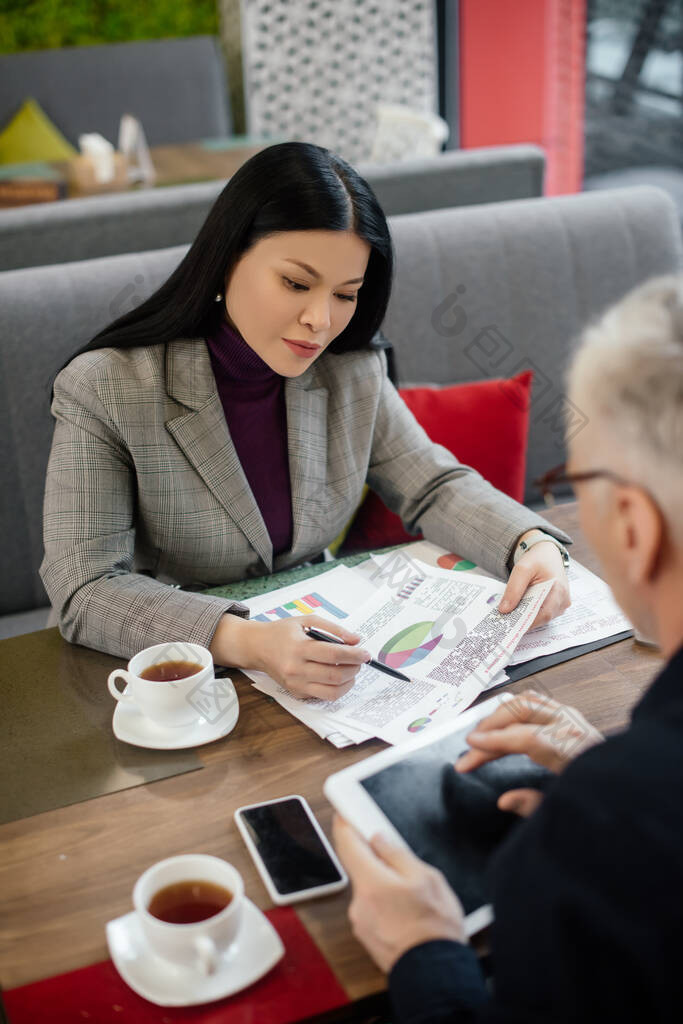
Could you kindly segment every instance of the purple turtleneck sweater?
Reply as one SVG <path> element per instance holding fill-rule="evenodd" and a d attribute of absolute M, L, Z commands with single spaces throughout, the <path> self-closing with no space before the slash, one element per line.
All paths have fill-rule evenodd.
<path fill-rule="evenodd" d="M 292 507 L 288 455 L 287 424 L 283 377 L 274 372 L 249 346 L 237 331 L 224 322 L 207 341 L 211 362 L 230 435 L 247 479 L 270 536 L 274 555 L 290 549 L 292 540 Z"/>

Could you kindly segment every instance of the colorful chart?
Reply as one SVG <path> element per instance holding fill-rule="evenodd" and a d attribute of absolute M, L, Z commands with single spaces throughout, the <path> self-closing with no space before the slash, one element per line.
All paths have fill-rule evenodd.
<path fill-rule="evenodd" d="M 407 728 L 409 732 L 414 733 L 418 732 L 425 728 L 432 720 L 430 717 L 421 717 L 412 722 Z"/>
<path fill-rule="evenodd" d="M 389 667 L 396 669 L 403 669 L 418 662 L 427 656 L 438 644 L 442 638 L 442 634 L 432 638 L 431 633 L 434 622 L 427 621 L 412 625 L 402 630 L 385 643 L 378 655 L 378 660 Z"/>
<path fill-rule="evenodd" d="M 445 569 L 457 571 L 467 571 L 476 568 L 476 564 L 461 557 L 453 553 L 449 553 L 438 557 L 437 562 L 438 566 Z"/>
<path fill-rule="evenodd" d="M 414 577 L 398 591 L 398 597 L 401 598 L 406 599 L 410 598 L 419 585 L 424 581 L 424 576 L 418 575 Z"/>
<path fill-rule="evenodd" d="M 337 618 L 344 619 L 349 615 L 335 606 L 318 593 L 310 593 L 260 614 L 252 616 L 252 620 L 263 621 L 273 621 L 298 615 L 314 613 L 322 608 Z"/>

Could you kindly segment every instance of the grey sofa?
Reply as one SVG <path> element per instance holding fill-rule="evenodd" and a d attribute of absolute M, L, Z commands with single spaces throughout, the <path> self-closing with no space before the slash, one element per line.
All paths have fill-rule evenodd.
<path fill-rule="evenodd" d="M 656 189 L 646 188 L 587 195 L 519 201 L 399 216 L 390 221 L 397 253 L 397 277 L 383 331 L 394 344 L 401 381 L 448 383 L 509 375 L 529 366 L 536 372 L 529 440 L 527 498 L 533 499 L 532 478 L 564 458 L 561 416 L 563 401 L 562 373 L 571 343 L 587 320 L 645 278 L 681 268 L 683 256 L 676 212 L 670 198 Z M 142 301 L 169 275 L 187 249 L 179 248 L 0 273 L 0 530 L 3 574 L 0 595 L 0 616 L 36 608 L 47 603 L 37 571 L 42 558 L 41 510 L 45 470 L 52 434 L 49 395 L 51 377 L 67 357 L 109 321 Z M 19 621 L 17 629 L 35 627 L 36 619 Z"/>
<path fill-rule="evenodd" d="M 42 204 L 0 211 L 0 271 L 167 247 L 192 241 L 216 198 L 226 183 L 222 181 L 205 182 Z M 369 164 L 358 167 L 374 189 L 388 215 L 542 195 L 545 160 L 543 150 L 533 145 L 520 145 L 447 152 L 436 157 L 383 165 Z"/>
<path fill-rule="evenodd" d="M 71 47 L 0 55 L 0 126 L 4 126 L 26 98 L 33 97 L 64 135 L 76 146 L 80 133 L 99 132 L 116 146 L 121 115 L 126 112 L 136 115 L 142 122 L 149 145 L 191 141 L 205 137 L 229 135 L 232 128 L 223 56 L 217 38 L 210 36 L 197 36 L 188 38 L 130 42 L 82 47 Z"/>
<path fill-rule="evenodd" d="M 658 166 L 636 166 L 616 169 L 586 178 L 583 183 L 583 191 L 612 190 L 618 188 L 632 187 L 640 185 L 651 185 L 661 189 L 669 194 L 677 207 L 682 230 L 683 230 L 683 170 L 675 166 Z"/>

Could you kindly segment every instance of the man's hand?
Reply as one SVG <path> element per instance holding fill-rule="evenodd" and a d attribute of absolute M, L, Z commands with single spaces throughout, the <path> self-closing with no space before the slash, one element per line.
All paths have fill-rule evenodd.
<path fill-rule="evenodd" d="M 501 613 L 508 613 L 516 607 L 529 586 L 547 580 L 553 580 L 553 585 L 530 628 L 545 624 L 565 611 L 570 605 L 570 592 L 566 573 L 560 552 L 552 542 L 541 542 L 536 544 L 522 556 L 512 570 L 505 590 L 498 607 Z M 539 534 L 539 530 L 532 530 L 523 535 L 523 539 Z"/>
<path fill-rule="evenodd" d="M 446 939 L 465 942 L 464 917 L 462 906 L 441 873 L 418 859 L 411 851 L 394 845 L 380 835 L 374 836 L 369 845 L 343 818 L 335 815 L 334 826 L 335 845 L 353 883 L 353 897 L 349 911 L 349 918 L 355 935 L 381 969 L 388 973 L 403 953 L 413 947 L 434 939 Z"/>
<path fill-rule="evenodd" d="M 512 753 L 525 754 L 537 763 L 559 774 L 570 761 L 587 749 L 603 741 L 603 735 L 589 723 L 578 710 L 558 703 L 550 698 L 529 690 L 503 702 L 491 715 L 481 721 L 466 738 L 471 749 L 458 760 L 455 767 L 458 772 L 468 772 L 487 762 Z M 542 793 L 533 789 L 510 790 L 499 798 L 498 805 L 500 809 L 528 816 L 541 803 Z"/>

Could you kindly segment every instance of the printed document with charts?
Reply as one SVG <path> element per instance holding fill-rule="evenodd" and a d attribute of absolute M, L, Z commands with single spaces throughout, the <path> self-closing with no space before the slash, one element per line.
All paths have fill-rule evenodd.
<path fill-rule="evenodd" d="M 265 621 L 314 613 L 361 635 L 362 645 L 378 660 L 410 677 L 410 684 L 363 665 L 350 692 L 334 702 L 296 698 L 263 673 L 247 672 L 257 688 L 275 698 L 281 705 L 323 737 L 340 748 L 376 736 L 390 743 L 398 743 L 414 733 L 462 712 L 482 691 L 506 683 L 505 667 L 628 631 L 631 625 L 615 603 L 608 585 L 573 559 L 568 572 L 572 603 L 569 609 L 546 625 L 529 630 L 551 584 L 538 584 L 528 590 L 517 609 L 503 617 L 496 608 L 506 585 L 470 562 L 427 541 L 418 541 L 382 555 L 374 555 L 352 569 L 340 565 L 311 579 L 246 601 L 253 618 Z"/>
<path fill-rule="evenodd" d="M 530 660 L 607 638 L 632 629 L 632 625 L 616 603 L 608 585 L 596 575 L 572 558 L 569 565 L 567 577 L 570 588 L 571 605 L 564 613 L 545 625 L 530 630 L 521 640 L 509 661 L 510 665 L 521 664 Z M 416 562 L 432 567 L 446 567 L 460 574 L 469 576 L 482 575 L 490 579 L 495 579 L 479 567 L 427 541 L 418 541 L 401 549 L 402 553 Z"/>
<path fill-rule="evenodd" d="M 264 673 L 246 671 L 256 686 L 323 737 L 340 747 L 375 737 L 397 744 L 417 731 L 461 713 L 486 688 L 507 681 L 504 668 L 530 626 L 551 586 L 550 581 L 530 587 L 515 610 L 503 616 L 496 610 L 506 584 L 481 575 L 454 573 L 448 569 L 417 562 L 404 552 L 391 552 L 351 569 L 340 565 L 311 579 L 246 601 L 253 619 L 265 621 L 314 613 L 361 635 L 361 643 L 378 661 L 409 676 L 408 683 L 366 665 L 362 666 L 350 691 L 335 701 L 296 698 Z"/>

